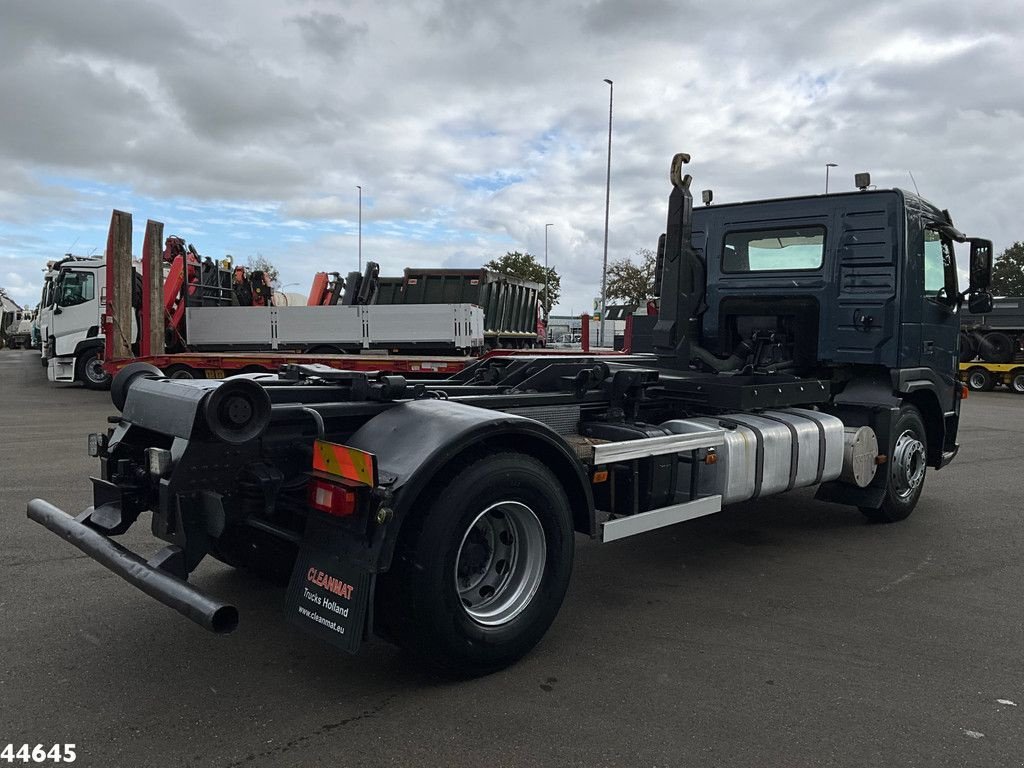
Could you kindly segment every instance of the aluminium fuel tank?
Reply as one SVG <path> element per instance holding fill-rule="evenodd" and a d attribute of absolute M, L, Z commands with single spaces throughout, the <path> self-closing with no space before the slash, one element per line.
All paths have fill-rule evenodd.
<path fill-rule="evenodd" d="M 725 505 L 837 479 L 843 470 L 844 424 L 837 417 L 809 409 L 789 408 L 755 413 L 732 413 L 719 416 L 669 420 L 659 426 L 673 433 L 687 434 L 725 429 L 725 443 L 717 448 L 717 462 L 700 466 L 699 495 L 720 494 Z"/>

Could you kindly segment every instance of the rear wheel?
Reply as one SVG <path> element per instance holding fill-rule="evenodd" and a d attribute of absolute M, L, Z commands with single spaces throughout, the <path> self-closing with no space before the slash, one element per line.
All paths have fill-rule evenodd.
<path fill-rule="evenodd" d="M 1011 372 L 1010 388 L 1011 388 L 1013 392 L 1020 394 L 1024 394 L 1024 369 L 1017 369 Z"/>
<path fill-rule="evenodd" d="M 996 383 L 995 379 L 987 369 L 980 367 L 970 368 L 967 375 L 967 384 L 970 389 L 976 391 L 988 391 L 992 390 Z"/>
<path fill-rule="evenodd" d="M 960 337 L 960 347 L 959 358 L 960 362 L 968 362 L 974 359 L 978 353 L 978 345 L 976 339 L 972 334 L 965 332 L 961 332 Z"/>
<path fill-rule="evenodd" d="M 110 388 L 111 376 L 103 368 L 102 350 L 98 347 L 89 350 L 79 355 L 76 365 L 76 378 L 83 383 L 85 387 L 94 390 L 104 390 Z"/>
<path fill-rule="evenodd" d="M 574 549 L 572 518 L 567 497 L 556 477 L 538 460 L 521 454 L 503 453 L 485 457 L 461 471 L 433 496 L 433 502 L 424 514 L 405 523 L 391 571 L 380 578 L 377 594 L 377 616 L 384 634 L 427 665 L 457 675 L 472 676 L 497 671 L 522 657 L 542 638 L 560 608 L 569 580 Z"/>
<path fill-rule="evenodd" d="M 991 363 L 1006 363 L 1011 362 L 1014 352 L 1014 342 L 1007 334 L 999 332 L 992 332 L 984 335 L 979 347 L 979 352 L 982 360 Z"/>
<path fill-rule="evenodd" d="M 862 507 L 860 511 L 873 522 L 888 523 L 903 520 L 911 514 L 923 490 L 927 465 L 927 439 L 922 417 L 917 408 L 911 405 L 904 405 L 895 426 L 894 437 L 886 466 L 888 473 L 886 492 L 882 505 L 876 509 Z"/>
<path fill-rule="evenodd" d="M 197 374 L 195 370 L 188 366 L 180 364 L 176 364 L 168 367 L 165 372 L 166 378 L 179 379 L 193 379 L 197 378 Z"/>

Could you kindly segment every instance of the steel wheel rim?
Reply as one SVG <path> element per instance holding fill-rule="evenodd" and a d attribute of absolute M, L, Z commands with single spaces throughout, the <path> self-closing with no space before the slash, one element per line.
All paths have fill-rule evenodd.
<path fill-rule="evenodd" d="M 1012 383 L 1013 388 L 1016 392 L 1020 393 L 1024 393 L 1024 374 L 1018 374 L 1013 378 Z"/>
<path fill-rule="evenodd" d="M 94 357 L 87 361 L 85 367 L 85 375 L 93 383 L 102 383 L 106 380 L 107 375 L 103 368 L 103 361 L 98 357 Z"/>
<path fill-rule="evenodd" d="M 897 496 L 902 500 L 909 499 L 916 491 L 923 481 L 926 465 L 925 449 L 923 444 L 912 431 L 906 430 L 897 439 L 893 454 L 894 470 L 893 476 L 894 486 Z"/>
<path fill-rule="evenodd" d="M 470 618 L 481 625 L 492 627 L 508 624 L 530 604 L 542 581 L 546 559 L 546 540 L 543 527 L 533 510 L 522 502 L 502 501 L 489 506 L 473 519 L 463 534 L 456 559 L 454 578 L 457 594 L 463 609 Z"/>
<path fill-rule="evenodd" d="M 985 378 L 983 374 L 976 373 L 972 373 L 969 378 L 970 386 L 974 389 L 979 390 L 983 388 L 985 383 Z"/>

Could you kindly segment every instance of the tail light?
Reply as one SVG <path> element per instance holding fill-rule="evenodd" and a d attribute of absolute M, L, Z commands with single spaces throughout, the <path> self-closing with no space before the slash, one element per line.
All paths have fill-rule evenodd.
<path fill-rule="evenodd" d="M 318 477 L 311 477 L 307 490 L 309 507 L 336 517 L 349 517 L 357 510 L 357 496 L 353 490 Z"/>

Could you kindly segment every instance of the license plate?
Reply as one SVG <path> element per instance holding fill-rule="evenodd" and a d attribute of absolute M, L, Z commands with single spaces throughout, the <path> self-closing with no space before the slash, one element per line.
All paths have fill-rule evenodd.
<path fill-rule="evenodd" d="M 299 553 L 286 596 L 286 610 L 289 622 L 346 651 L 354 653 L 358 650 L 362 639 L 370 593 L 370 575 L 364 570 L 343 561 L 338 557 L 316 549 L 305 547 Z"/>

